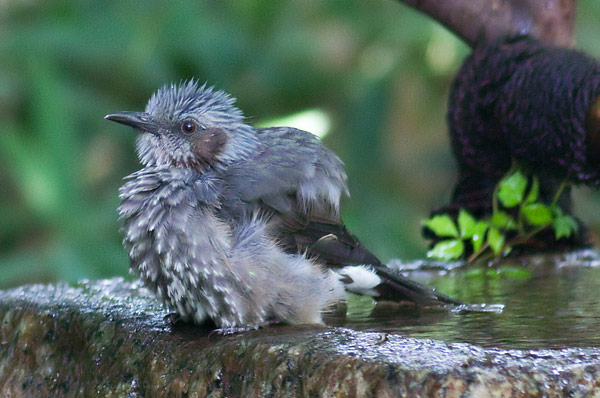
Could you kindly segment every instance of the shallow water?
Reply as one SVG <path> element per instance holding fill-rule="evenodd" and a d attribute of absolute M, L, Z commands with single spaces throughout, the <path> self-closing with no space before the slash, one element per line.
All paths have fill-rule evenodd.
<path fill-rule="evenodd" d="M 391 304 L 379 304 L 371 311 L 368 303 L 349 304 L 349 316 L 331 315 L 324 320 L 330 325 L 346 327 L 363 331 L 393 332 L 405 336 L 436 339 L 452 342 L 466 342 L 485 347 L 495 347 L 507 349 L 528 349 L 582 347 L 600 347 L 600 259 L 598 252 L 584 251 L 562 256 L 533 257 L 493 264 L 482 264 L 446 269 L 432 269 L 406 274 L 427 284 L 468 304 L 503 304 L 502 312 L 486 311 L 454 311 L 447 309 L 419 309 L 395 306 Z"/>

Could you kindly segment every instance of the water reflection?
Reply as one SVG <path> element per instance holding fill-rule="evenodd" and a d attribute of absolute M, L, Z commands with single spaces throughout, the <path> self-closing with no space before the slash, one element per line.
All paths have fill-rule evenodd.
<path fill-rule="evenodd" d="M 597 265 L 597 253 L 590 259 L 590 253 L 585 251 L 584 255 L 541 260 L 537 258 L 511 265 L 527 271 L 526 273 L 496 272 L 496 268 L 479 265 L 483 272 L 474 271 L 474 267 L 454 269 L 444 275 L 432 273 L 427 283 L 468 303 L 505 304 L 502 312 L 461 311 L 457 313 L 448 310 L 407 308 L 387 303 L 377 305 L 371 313 L 346 317 L 342 314 L 329 316 L 326 321 L 329 325 L 346 327 L 363 331 L 393 332 L 405 336 L 438 339 L 450 342 L 465 342 L 487 347 L 530 349 L 576 347 L 600 347 L 600 269 Z M 448 285 L 454 290 L 447 290 Z"/>

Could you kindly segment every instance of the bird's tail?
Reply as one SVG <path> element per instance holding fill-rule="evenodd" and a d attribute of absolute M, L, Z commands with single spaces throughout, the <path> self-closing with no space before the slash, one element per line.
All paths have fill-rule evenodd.
<path fill-rule="evenodd" d="M 336 269 L 347 290 L 357 293 L 371 295 L 379 300 L 400 301 L 409 301 L 422 306 L 458 305 L 462 303 L 425 286 L 408 279 L 384 264 L 373 254 L 362 245 L 355 236 L 350 233 L 343 224 L 339 223 L 316 222 L 312 221 L 305 226 L 301 235 L 294 236 L 296 245 L 290 245 L 291 249 L 304 248 L 309 256 Z M 310 241 L 308 245 L 304 240 Z"/>
<path fill-rule="evenodd" d="M 399 301 L 409 301 L 421 306 L 430 306 L 459 305 L 463 303 L 416 282 L 410 280 L 388 267 L 382 264 L 370 265 L 346 266 L 337 270 L 340 277 L 340 281 L 344 283 L 346 289 L 354 293 L 370 295 L 380 300 Z"/>

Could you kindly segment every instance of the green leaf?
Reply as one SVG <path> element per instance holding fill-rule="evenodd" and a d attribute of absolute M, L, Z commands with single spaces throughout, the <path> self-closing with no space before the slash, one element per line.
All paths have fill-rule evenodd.
<path fill-rule="evenodd" d="M 536 175 L 535 177 L 534 175 L 532 185 L 526 198 L 525 199 L 525 203 L 527 204 L 536 202 L 539 196 L 539 180 Z"/>
<path fill-rule="evenodd" d="M 555 237 L 557 240 L 566 237 L 570 237 L 574 233 L 578 232 L 578 226 L 574 218 L 568 215 L 563 215 L 558 217 L 553 221 L 553 225 L 555 233 Z"/>
<path fill-rule="evenodd" d="M 458 238 L 459 234 L 456 226 L 452 218 L 446 214 L 441 215 L 437 215 L 430 219 L 424 221 L 423 225 L 432 230 L 437 236 L 442 237 L 453 237 Z"/>
<path fill-rule="evenodd" d="M 456 239 L 449 239 L 451 240 L 446 240 L 436 243 L 432 249 L 427 253 L 427 257 L 433 258 L 444 261 L 454 260 L 460 258 L 464 252 L 464 244 L 462 240 Z"/>
<path fill-rule="evenodd" d="M 499 184 L 498 198 L 504 206 L 509 208 L 517 205 L 523 201 L 524 196 L 527 185 L 527 178 L 519 171 L 516 172 L 501 180 Z"/>
<path fill-rule="evenodd" d="M 501 254 L 504 244 L 505 240 L 505 236 L 495 227 L 491 227 L 488 232 L 487 241 L 495 255 Z"/>
<path fill-rule="evenodd" d="M 486 232 L 489 227 L 488 223 L 484 221 L 478 221 L 475 227 L 475 230 L 471 238 L 471 240 L 474 252 L 477 252 L 482 246 L 485 241 L 485 236 Z"/>
<path fill-rule="evenodd" d="M 533 226 L 542 226 L 548 224 L 552 222 L 552 213 L 548 206 L 540 203 L 531 203 L 533 204 L 528 204 L 522 207 L 521 211 L 523 215 L 529 224 Z"/>
<path fill-rule="evenodd" d="M 503 211 L 499 210 L 494 212 L 490 220 L 491 224 L 496 227 L 503 230 L 509 230 L 516 229 L 516 223 L 514 219 L 507 213 Z"/>
<path fill-rule="evenodd" d="M 458 226 L 460 234 L 460 237 L 464 239 L 468 239 L 472 237 L 476 231 L 477 222 L 475 218 L 467 211 L 463 209 L 461 209 L 458 216 Z"/>
<path fill-rule="evenodd" d="M 558 206 L 556 205 L 552 207 L 553 214 L 555 218 L 558 217 L 565 215 L 564 211 Z"/>

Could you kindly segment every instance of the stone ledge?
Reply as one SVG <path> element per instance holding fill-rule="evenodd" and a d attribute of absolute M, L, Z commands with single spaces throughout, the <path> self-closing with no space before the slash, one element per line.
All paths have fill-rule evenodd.
<path fill-rule="evenodd" d="M 191 326 L 173 327 L 163 320 L 167 314 L 143 288 L 118 278 L 73 286 L 33 285 L 0 292 L 0 390 L 5 397 L 73 397 L 78 396 L 135 397 L 305 397 L 388 397 L 399 396 L 460 397 L 597 396 L 600 392 L 600 349 L 526 350 L 485 349 L 464 343 L 451 344 L 427 339 L 406 338 L 395 334 L 357 332 L 352 329 L 278 326 L 231 336 L 208 335 L 210 330 Z"/>

